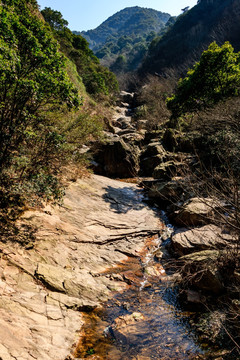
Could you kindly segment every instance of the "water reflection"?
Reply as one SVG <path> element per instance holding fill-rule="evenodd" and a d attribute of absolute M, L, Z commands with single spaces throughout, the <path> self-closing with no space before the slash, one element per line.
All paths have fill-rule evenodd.
<path fill-rule="evenodd" d="M 128 289 L 122 293 L 118 293 L 101 309 L 97 309 L 90 314 L 85 314 L 85 327 L 75 356 L 81 359 L 86 358 L 90 360 L 128 360 L 132 359 L 141 360 L 155 359 L 168 360 L 206 359 L 204 352 L 198 344 L 193 332 L 188 324 L 189 313 L 184 313 L 176 307 L 176 290 L 171 287 L 171 283 L 161 264 L 155 260 L 155 252 L 160 243 L 159 238 L 150 238 L 147 242 L 141 257 L 137 259 L 132 259 L 114 269 L 109 270 L 109 274 L 117 274 L 121 273 L 130 284 Z"/>

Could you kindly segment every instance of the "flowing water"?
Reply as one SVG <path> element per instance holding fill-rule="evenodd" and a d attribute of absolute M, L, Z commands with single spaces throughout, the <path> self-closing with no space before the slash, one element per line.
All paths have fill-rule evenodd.
<path fill-rule="evenodd" d="M 148 239 L 139 259 L 135 258 L 130 258 L 116 268 L 110 270 L 106 273 L 115 279 L 120 276 L 129 284 L 128 289 L 121 293 L 116 293 L 110 301 L 101 308 L 85 315 L 85 327 L 80 331 L 82 335 L 75 355 L 78 359 L 101 360 L 128 360 L 132 359 L 141 360 L 157 359 L 166 360 L 208 359 L 207 350 L 198 341 L 193 329 L 190 325 L 191 313 L 181 311 L 177 301 L 177 293 L 170 275 L 164 271 L 164 265 L 169 257 L 165 246 L 169 240 L 164 241 L 160 238 L 153 237 Z M 166 226 L 166 233 L 170 234 L 172 227 Z"/>

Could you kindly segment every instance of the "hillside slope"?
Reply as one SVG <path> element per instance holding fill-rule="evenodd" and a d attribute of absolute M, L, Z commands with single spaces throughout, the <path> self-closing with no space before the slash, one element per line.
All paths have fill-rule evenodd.
<path fill-rule="evenodd" d="M 118 12 L 109 18 L 99 26 L 96 29 L 81 33 L 89 43 L 91 49 L 95 52 L 96 56 L 100 59 L 102 64 L 107 66 L 116 73 L 125 72 L 130 70 L 134 70 L 138 67 L 146 53 L 151 42 L 154 38 L 170 24 L 173 20 L 169 14 L 151 9 L 136 6 L 126 8 Z"/>
<path fill-rule="evenodd" d="M 177 21 L 167 33 L 161 38 L 153 42 L 149 49 L 148 55 L 141 68 L 141 74 L 146 72 L 155 73 L 155 72 L 162 73 L 170 69 L 176 69 L 178 74 L 185 72 L 187 68 L 200 58 L 202 51 L 206 49 L 211 42 L 215 41 L 220 45 L 229 40 L 236 50 L 240 50 L 239 32 L 240 34 L 240 4 L 239 0 L 202 0 L 188 12 L 178 17 Z"/>
<path fill-rule="evenodd" d="M 153 31 L 157 32 L 161 30 L 162 27 L 164 27 L 170 17 L 169 14 L 158 11 L 151 9 L 143 8 L 137 6 L 133 7 L 129 7 L 122 10 L 110 17 L 99 26 L 96 29 L 82 32 L 82 35 L 86 38 L 90 45 L 90 48 L 95 51 L 101 47 L 106 41 L 112 37 L 131 36 L 139 36 L 144 35 Z"/>

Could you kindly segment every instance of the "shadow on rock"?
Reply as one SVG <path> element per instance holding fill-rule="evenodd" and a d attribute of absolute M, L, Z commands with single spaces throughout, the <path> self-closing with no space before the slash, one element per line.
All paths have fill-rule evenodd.
<path fill-rule="evenodd" d="M 28 247 L 30 246 L 32 247 L 35 241 L 35 234 L 37 229 L 31 225 L 25 224 L 23 224 L 17 225 L 15 221 L 12 221 L 5 218 L 5 216 L 0 216 L 0 238 L 2 242 L 12 241 L 13 242 L 17 242 L 23 245 Z"/>
<path fill-rule="evenodd" d="M 122 188 L 122 189 L 111 187 L 113 186 L 108 186 L 105 188 L 106 192 L 103 197 L 104 200 L 110 204 L 110 209 L 116 213 L 126 213 L 132 210 L 142 210 L 147 205 L 143 203 L 144 197 L 144 195 L 142 190 L 135 189 L 131 186 L 127 187 L 127 186 Z"/>

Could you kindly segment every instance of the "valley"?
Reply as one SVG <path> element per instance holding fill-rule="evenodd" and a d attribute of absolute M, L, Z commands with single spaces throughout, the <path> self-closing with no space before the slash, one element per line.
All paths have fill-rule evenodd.
<path fill-rule="evenodd" d="M 193 8 L 185 7 L 179 16 L 173 17 L 167 13 L 137 6 L 126 8 L 110 17 L 97 28 L 86 32 L 71 31 L 61 13 L 48 7 L 40 12 L 37 0 L 3 0 L 0 6 L 0 232 L 0 325 L 0 360 L 66 360 L 83 359 L 96 360 L 119 359 L 148 360 L 153 359 L 170 360 L 238 360 L 240 352 L 239 338 L 240 300 L 240 258 L 239 254 L 240 224 L 239 178 L 240 164 L 240 89 L 239 0 L 200 0 Z"/>

